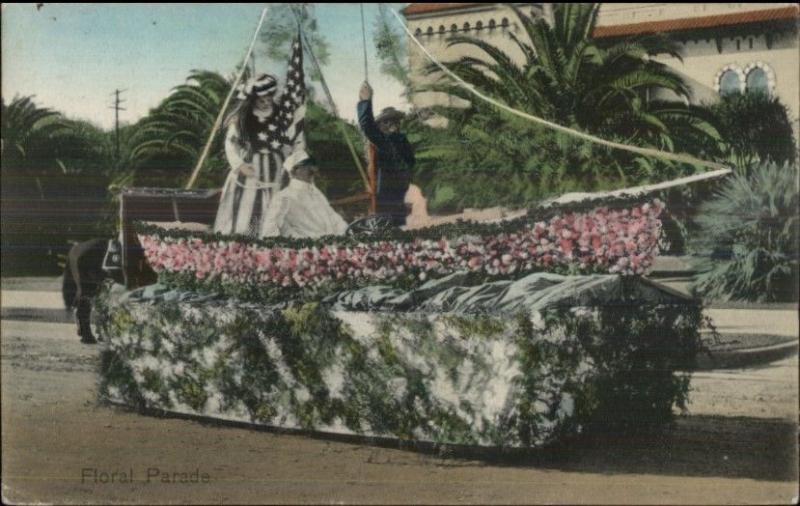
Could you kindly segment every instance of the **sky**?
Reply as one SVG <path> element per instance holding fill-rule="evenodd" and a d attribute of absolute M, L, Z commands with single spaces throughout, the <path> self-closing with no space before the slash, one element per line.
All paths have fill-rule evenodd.
<path fill-rule="evenodd" d="M 113 96 L 115 89 L 124 89 L 120 123 L 134 123 L 167 96 L 173 87 L 183 83 L 192 69 L 212 70 L 230 76 L 244 57 L 265 4 L 44 4 L 37 10 L 36 4 L 5 4 L 2 8 L 2 96 L 7 103 L 15 96 L 33 96 L 37 105 L 54 109 L 71 118 L 88 120 L 104 128 L 112 128 L 114 123 Z M 358 91 L 364 75 L 360 4 L 320 4 L 315 6 L 320 32 L 330 44 L 330 62 L 322 69 L 341 116 L 354 121 Z M 371 34 L 378 11 L 378 4 L 363 4 L 367 31 L 369 81 L 375 90 L 374 105 L 377 110 L 390 105 L 407 111 L 408 105 L 401 95 L 402 87 L 397 81 L 380 73 Z M 256 67 L 258 72 L 271 70 L 265 56 L 258 56 L 257 45 Z M 398 10 L 407 4 L 387 4 Z"/>

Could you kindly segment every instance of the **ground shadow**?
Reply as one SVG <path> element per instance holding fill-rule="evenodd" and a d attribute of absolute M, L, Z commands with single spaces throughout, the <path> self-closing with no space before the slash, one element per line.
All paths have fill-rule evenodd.
<path fill-rule="evenodd" d="M 597 433 L 574 439 L 561 446 L 545 449 L 541 455 L 521 459 L 516 465 L 531 464 L 566 471 L 617 474 L 622 473 L 649 474 L 700 477 L 745 478 L 768 481 L 798 481 L 797 425 L 789 420 L 740 417 L 694 415 L 679 418 L 672 424 L 659 430 L 642 431 L 637 434 Z"/>
<path fill-rule="evenodd" d="M 497 466 L 504 467 L 531 467 L 569 472 L 600 474 L 645 474 L 697 477 L 746 478 L 765 481 L 798 481 L 798 455 L 797 424 L 784 419 L 695 415 L 679 417 L 674 422 L 661 427 L 628 431 L 596 430 L 543 449 L 503 449 L 468 446 L 444 445 L 399 440 L 391 438 L 355 436 L 259 426 L 244 422 L 226 421 L 202 416 L 181 414 L 146 409 L 139 412 L 151 416 L 188 419 L 205 425 L 235 427 L 377 448 L 396 449 L 425 456 L 441 467 Z M 390 465 L 399 464 L 395 458 Z M 130 409 L 117 404 L 117 408 Z"/>
<path fill-rule="evenodd" d="M 72 312 L 65 309 L 45 308 L 2 307 L 0 310 L 0 319 L 42 323 L 67 323 L 74 324 L 75 320 Z"/>

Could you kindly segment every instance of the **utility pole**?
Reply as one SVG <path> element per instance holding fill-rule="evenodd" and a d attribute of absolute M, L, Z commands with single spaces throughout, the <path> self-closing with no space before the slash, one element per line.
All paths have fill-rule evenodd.
<path fill-rule="evenodd" d="M 116 89 L 113 94 L 114 94 L 115 98 L 114 104 L 109 107 L 115 110 L 115 160 L 119 163 L 120 149 L 119 122 L 119 111 L 123 111 L 127 109 L 120 107 L 120 104 L 125 101 L 120 99 L 120 93 L 128 90 L 124 90 Z"/>

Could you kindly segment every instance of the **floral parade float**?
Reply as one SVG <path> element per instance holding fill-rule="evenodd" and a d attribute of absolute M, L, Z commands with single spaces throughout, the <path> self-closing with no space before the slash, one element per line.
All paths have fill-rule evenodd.
<path fill-rule="evenodd" d="M 202 417 L 279 428 L 437 444 L 508 448 L 534 448 L 555 443 L 584 430 L 668 422 L 675 407 L 685 407 L 703 316 L 698 302 L 645 278 L 658 253 L 663 203 L 655 197 L 657 191 L 730 173 L 724 169 L 665 183 L 603 194 L 568 195 L 529 210 L 525 216 L 492 222 L 460 222 L 414 230 L 386 229 L 313 239 L 257 238 L 209 233 L 206 226 L 166 226 L 156 220 L 213 222 L 214 192 L 128 189 L 121 197 L 122 239 L 140 250 L 122 245 L 123 264 L 137 267 L 125 272 L 129 291 L 109 291 L 98 298 L 94 318 L 105 345 L 101 355 L 100 395 L 105 400 L 145 410 Z M 619 145 L 546 122 L 546 126 L 610 147 L 709 166 L 690 157 Z M 536 122 L 543 122 L 471 91 L 481 99 Z M 202 165 L 202 156 L 188 187 Z"/>
<path fill-rule="evenodd" d="M 461 222 L 415 230 L 390 229 L 371 235 L 334 236 L 318 239 L 254 239 L 140 223 L 134 225 L 146 259 L 157 274 L 159 283 L 103 299 L 96 313 L 100 333 L 108 344 L 103 353 L 101 391 L 104 398 L 131 406 L 283 428 L 449 444 L 500 447 L 534 447 L 552 443 L 587 427 L 662 422 L 687 401 L 688 383 L 703 320 L 698 303 L 644 278 L 657 255 L 663 204 L 649 192 L 594 195 L 580 201 L 536 207 L 520 218 L 489 223 Z"/>

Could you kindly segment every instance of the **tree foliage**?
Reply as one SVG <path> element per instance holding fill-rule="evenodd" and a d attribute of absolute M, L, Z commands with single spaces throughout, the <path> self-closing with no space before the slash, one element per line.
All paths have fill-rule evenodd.
<path fill-rule="evenodd" d="M 342 133 L 340 125 L 344 125 L 344 130 L 351 142 L 357 148 L 364 143 L 357 127 L 333 115 L 327 109 L 312 101 L 308 101 L 307 106 L 305 125 L 309 152 L 314 155 L 319 164 L 320 174 L 316 181 L 317 185 L 332 199 L 348 196 L 365 191 L 356 166 Z M 362 157 L 362 164 L 366 167 L 366 163 Z"/>
<path fill-rule="evenodd" d="M 797 153 L 792 126 L 787 109 L 777 97 L 771 97 L 762 93 L 748 93 L 723 96 L 718 103 L 713 104 L 710 108 L 717 117 L 728 157 L 739 167 L 753 167 L 759 162 L 773 162 L 779 165 L 796 160 Z"/>
<path fill-rule="evenodd" d="M 695 240 L 695 247 L 708 257 L 699 267 L 702 272 L 694 285 L 696 292 L 710 299 L 764 301 L 797 300 L 799 231 L 800 227 L 797 165 L 760 164 L 750 169 L 750 175 L 736 174 L 727 181 L 713 199 L 701 205 L 697 219 L 701 229 Z"/>
<path fill-rule="evenodd" d="M 713 117 L 705 108 L 676 101 L 648 99 L 656 91 L 669 92 L 680 97 L 688 97 L 688 87 L 679 74 L 650 57 L 658 55 L 680 56 L 679 45 L 662 36 L 645 36 L 614 42 L 601 42 L 590 37 L 597 20 L 598 4 L 555 4 L 553 25 L 542 19 L 532 19 L 513 6 L 522 29 L 521 36 L 510 30 L 508 36 L 525 57 L 520 63 L 498 47 L 482 39 L 463 35 L 449 36 L 448 45 L 477 49 L 481 56 L 465 56 L 443 64 L 475 89 L 512 107 L 559 124 L 619 142 L 710 157 L 717 156 L 719 136 Z M 530 124 L 524 124 L 476 99 L 471 93 L 443 75 L 438 81 L 414 91 L 438 91 L 466 101 L 469 107 L 445 107 L 435 110 L 448 119 L 458 140 L 448 152 L 457 152 L 461 160 L 442 156 L 442 164 L 458 164 L 452 171 L 479 169 L 490 171 L 476 190 L 492 183 L 499 190 L 483 195 L 468 196 L 455 187 L 453 192 L 480 205 L 530 202 L 529 198 L 551 194 L 574 188 L 587 191 L 661 180 L 694 171 L 695 167 L 646 159 L 625 152 L 594 146 Z M 445 167 L 436 178 L 454 179 L 458 176 Z M 432 63 L 426 71 L 441 75 L 441 71 Z"/>
<path fill-rule="evenodd" d="M 2 100 L 2 225 L 3 273 L 21 275 L 57 273 L 59 256 L 65 254 L 70 240 L 81 240 L 104 233 L 105 217 L 108 200 L 107 190 L 108 174 L 113 167 L 108 156 L 108 134 L 88 122 L 66 119 L 59 113 L 48 108 L 37 106 L 31 97 L 15 97 L 8 105 Z"/>
<path fill-rule="evenodd" d="M 264 46 L 262 54 L 274 63 L 282 65 L 288 60 L 291 49 L 291 45 L 298 33 L 298 17 L 304 35 L 311 47 L 305 49 L 312 51 L 320 65 L 326 65 L 330 60 L 329 44 L 324 36 L 320 32 L 313 4 L 302 3 L 298 4 L 272 4 L 269 8 L 268 18 L 261 31 L 260 39 Z M 313 81 L 319 81 L 321 77 L 309 58 L 304 58 L 304 73 Z"/>
<path fill-rule="evenodd" d="M 448 46 L 470 46 L 481 51 L 485 57 L 464 56 L 445 65 L 479 90 L 511 106 L 540 117 L 596 134 L 623 138 L 630 143 L 641 143 L 669 150 L 677 148 L 676 141 L 690 142 L 689 133 L 703 138 L 717 134 L 704 110 L 678 102 L 647 100 L 648 91 L 669 91 L 680 97 L 688 97 L 688 87 L 680 75 L 651 57 L 662 55 L 680 58 L 680 46 L 666 37 L 649 35 L 604 44 L 590 37 L 596 23 L 599 4 L 556 4 L 553 9 L 554 21 L 552 26 L 543 19 L 533 19 L 514 8 L 527 40 L 509 31 L 510 38 L 524 55 L 524 60 L 518 64 L 505 52 L 482 39 L 462 35 L 450 36 Z M 431 87 L 469 101 L 475 100 L 466 90 L 451 83 L 440 83 Z"/>
<path fill-rule="evenodd" d="M 32 96 L 16 97 L 7 105 L 2 101 L 2 170 L 5 175 L 24 175 L 38 186 L 38 191 L 42 193 L 43 180 L 59 175 L 80 174 L 102 175 L 114 169 L 109 134 L 90 122 L 65 118 L 59 113 L 48 108 L 36 106 Z"/>
<path fill-rule="evenodd" d="M 375 19 L 373 40 L 378 58 L 381 62 L 380 68 L 381 72 L 395 79 L 404 86 L 406 96 L 411 92 L 412 84 L 409 74 L 409 69 L 405 34 L 399 30 L 389 17 L 385 4 L 379 4 L 379 10 Z"/>
<path fill-rule="evenodd" d="M 45 107 L 39 107 L 34 103 L 32 95 L 25 97 L 15 97 L 9 105 L 2 101 L 2 167 L 4 171 L 11 170 L 21 170 L 33 168 L 44 170 L 59 169 L 61 163 L 57 155 L 54 143 L 54 139 L 59 135 L 64 133 L 68 128 L 61 115 L 57 112 Z"/>
<path fill-rule="evenodd" d="M 165 180 L 160 186 L 181 186 L 197 162 L 210 134 L 216 118 L 230 89 L 230 83 L 220 74 L 204 70 L 193 70 L 184 84 L 175 87 L 170 94 L 137 125 L 132 141 L 133 145 L 132 154 L 140 180 L 153 178 Z M 203 174 L 201 185 L 221 186 L 227 167 L 224 157 L 223 136 L 219 130 L 216 134 Z"/>

